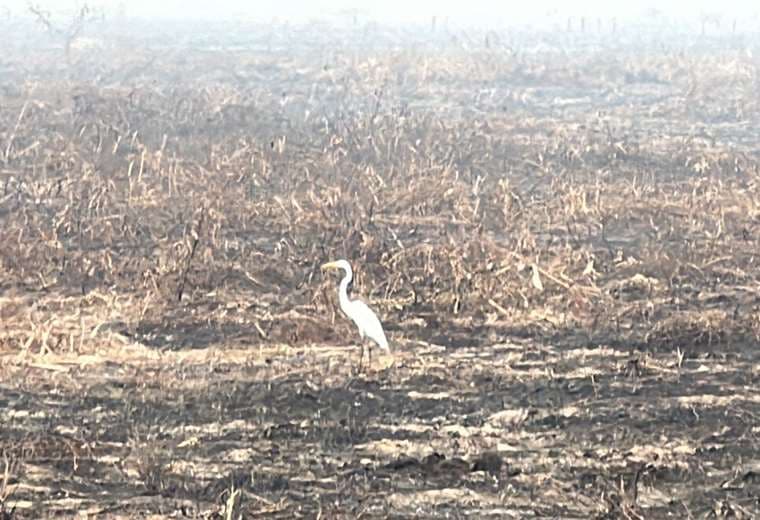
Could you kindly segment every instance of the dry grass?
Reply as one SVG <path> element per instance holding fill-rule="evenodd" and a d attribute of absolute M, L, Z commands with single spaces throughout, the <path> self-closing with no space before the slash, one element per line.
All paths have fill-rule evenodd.
<path fill-rule="evenodd" d="M 324 517 L 470 515 L 622 518 L 752 516 L 757 510 L 757 468 L 751 467 L 760 410 L 756 349 L 759 333 L 756 256 L 760 217 L 760 177 L 753 131 L 759 124 L 757 59 L 722 40 L 665 53 L 660 42 L 583 35 L 536 51 L 536 35 L 448 35 L 416 35 L 378 29 L 226 27 L 224 39 L 211 28 L 102 27 L 92 20 L 93 45 L 34 43 L 29 28 L 7 19 L 12 45 L 0 64 L 0 422 L 0 518 L 68 514 L 239 516 Z M 395 368 L 352 379 L 354 332 L 335 309 L 335 280 L 319 275 L 320 263 L 338 257 L 350 258 L 357 269 L 356 290 L 370 297 L 383 316 L 400 358 Z"/>

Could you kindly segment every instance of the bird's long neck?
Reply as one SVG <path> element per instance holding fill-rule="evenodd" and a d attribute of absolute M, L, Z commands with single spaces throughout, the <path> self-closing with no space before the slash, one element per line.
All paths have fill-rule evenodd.
<path fill-rule="evenodd" d="M 345 277 L 341 280 L 339 288 L 339 303 L 342 309 L 346 309 L 350 302 L 348 296 L 348 289 L 353 277 L 353 273 L 349 267 L 345 272 Z"/>

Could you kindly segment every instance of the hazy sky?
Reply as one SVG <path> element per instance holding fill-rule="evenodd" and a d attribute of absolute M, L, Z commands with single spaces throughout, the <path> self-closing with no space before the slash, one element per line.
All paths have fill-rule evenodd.
<path fill-rule="evenodd" d="M 723 13 L 725 17 L 748 16 L 760 12 L 759 2 L 746 0 L 647 0 L 623 2 L 615 2 L 600 0 L 575 0 L 570 2 L 558 0 L 506 1 L 497 2 L 485 0 L 323 0 L 319 1 L 297 0 L 213 0 L 90 0 L 87 4 L 114 6 L 123 3 L 127 14 L 142 16 L 168 16 L 172 15 L 213 18 L 237 17 L 241 15 L 266 20 L 275 17 L 299 21 L 352 7 L 363 9 L 374 19 L 397 22 L 427 22 L 432 15 L 447 16 L 468 23 L 495 25 L 512 21 L 524 21 L 546 16 L 550 11 L 559 16 L 577 15 L 582 16 L 616 16 L 623 18 L 637 15 L 648 8 L 655 8 L 670 16 L 682 14 L 690 18 L 698 17 L 702 13 Z M 82 4 L 82 0 L 35 0 L 33 4 L 58 9 L 68 5 Z M 29 2 L 25 0 L 0 0 L 0 6 L 4 5 L 14 10 L 24 9 Z"/>

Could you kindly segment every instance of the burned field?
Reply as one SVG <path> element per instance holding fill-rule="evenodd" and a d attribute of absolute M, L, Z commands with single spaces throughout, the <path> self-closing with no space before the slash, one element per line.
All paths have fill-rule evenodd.
<path fill-rule="evenodd" d="M 10 18 L 2 22 L 11 42 L 0 66 L 0 518 L 73 515 L 228 517 L 560 517 L 564 518 L 751 517 L 760 509 L 758 300 L 760 61 L 739 37 L 670 39 L 634 31 L 603 35 L 402 31 L 377 27 L 126 24 L 88 20 L 88 32 L 72 40 Z M 354 291 L 370 299 L 383 320 L 395 353 L 395 365 L 355 376 L 358 335 L 336 308 L 337 279 L 318 272 L 321 262 L 347 257 L 358 271 Z"/>

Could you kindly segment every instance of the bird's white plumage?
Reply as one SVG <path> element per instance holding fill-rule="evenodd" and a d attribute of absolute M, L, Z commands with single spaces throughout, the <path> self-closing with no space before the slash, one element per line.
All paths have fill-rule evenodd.
<path fill-rule="evenodd" d="M 341 268 L 345 273 L 344 277 L 341 281 L 339 288 L 339 304 L 341 309 L 356 325 L 362 338 L 368 338 L 375 342 L 378 346 L 390 354 L 390 349 L 381 323 L 378 317 L 366 303 L 360 300 L 350 300 L 348 297 L 348 287 L 352 280 L 353 274 L 350 264 L 345 260 L 339 260 L 334 262 L 330 262 L 321 266 L 324 268 Z"/>
<path fill-rule="evenodd" d="M 362 300 L 354 300 L 349 302 L 348 309 L 342 308 L 343 312 L 347 314 L 356 325 L 362 338 L 366 337 L 373 340 L 381 348 L 386 351 L 390 351 L 389 346 L 380 321 L 374 312 Z"/>

